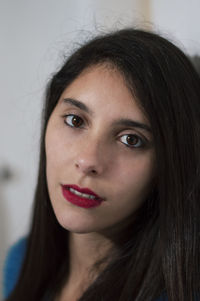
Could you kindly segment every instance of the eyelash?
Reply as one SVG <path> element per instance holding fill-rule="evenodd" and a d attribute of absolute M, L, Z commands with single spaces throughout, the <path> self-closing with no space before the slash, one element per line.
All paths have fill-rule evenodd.
<path fill-rule="evenodd" d="M 143 138 L 136 134 L 123 134 L 125 135 L 121 135 L 120 138 L 125 137 L 126 137 L 125 139 L 129 138 L 128 137 L 134 138 L 133 137 L 139 140 L 139 146 L 131 145 L 127 143 L 121 141 L 125 146 L 131 149 L 141 148 L 145 148 L 146 147 L 148 142 L 147 139 Z M 72 128 L 79 129 L 84 127 L 81 125 L 79 126 L 75 126 L 66 121 L 67 118 L 70 117 L 72 118 L 70 119 L 77 118 L 79 120 L 81 120 L 82 124 L 84 124 L 84 120 L 79 116 L 74 114 L 70 114 L 62 116 L 64 119 L 64 123 L 68 126 Z M 138 142 L 137 143 L 138 145 Z"/>
<path fill-rule="evenodd" d="M 78 127 L 68 124 L 70 123 L 66 122 L 67 117 L 72 117 L 73 120 L 74 117 L 83 121 L 81 122 L 84 123 L 83 119 L 79 116 L 74 114 L 69 114 L 67 115 L 62 116 L 64 117 L 64 123 L 68 126 L 72 128 L 82 128 L 82 126 L 76 126 Z"/>

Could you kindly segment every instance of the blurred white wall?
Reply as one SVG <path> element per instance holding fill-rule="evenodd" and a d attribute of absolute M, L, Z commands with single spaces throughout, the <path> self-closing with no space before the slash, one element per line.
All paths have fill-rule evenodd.
<path fill-rule="evenodd" d="M 171 40 L 176 42 L 176 44 L 180 47 L 188 54 L 192 55 L 196 53 L 200 54 L 200 1 L 198 0 L 182 1 L 184 0 L 151 0 L 151 18 L 157 30 L 165 34 L 166 37 L 170 37 Z"/>
<path fill-rule="evenodd" d="M 45 86 L 51 74 L 61 62 L 64 52 L 73 48 L 73 44 L 82 40 L 92 32 L 114 28 L 120 28 L 127 25 L 135 25 L 139 27 L 151 27 L 164 32 L 170 37 L 179 39 L 182 46 L 191 53 L 200 51 L 200 43 L 198 10 L 200 11 L 200 0 L 183 1 L 179 0 L 122 0 L 61 0 L 57 1 L 49 0 L 17 0 L 0 0 L 0 85 L 1 89 L 0 108 L 0 171 L 4 165 L 10 168 L 13 175 L 11 179 L 6 181 L 0 180 L 0 272 L 2 268 L 6 252 L 9 246 L 19 238 L 27 233 L 30 220 L 34 189 L 35 189 L 38 163 L 40 130 L 40 117 Z"/>

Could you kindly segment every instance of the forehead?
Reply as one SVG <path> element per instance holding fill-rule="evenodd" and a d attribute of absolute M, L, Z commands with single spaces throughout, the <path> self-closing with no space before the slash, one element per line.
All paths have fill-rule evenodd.
<path fill-rule="evenodd" d="M 111 66 L 105 65 L 99 65 L 97 66 L 93 66 L 84 70 L 64 91 L 61 96 L 59 101 L 62 105 L 63 99 L 68 98 L 75 99 L 87 105 L 91 110 L 95 114 L 106 114 L 114 117 L 125 118 L 134 118 L 142 121 L 149 122 L 142 111 L 138 101 L 133 95 L 128 87 L 122 74 L 115 68 Z"/>

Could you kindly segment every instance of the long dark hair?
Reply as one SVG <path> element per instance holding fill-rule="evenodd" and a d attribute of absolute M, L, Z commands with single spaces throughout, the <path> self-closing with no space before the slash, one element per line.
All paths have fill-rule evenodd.
<path fill-rule="evenodd" d="M 97 64 L 110 64 L 122 74 L 130 90 L 139 102 L 151 125 L 155 147 L 157 175 L 156 184 L 152 192 L 136 213 L 129 231 L 129 236 L 119 247 L 120 251 L 101 273 L 80 299 L 82 301 L 116 300 L 121 301 L 151 301 L 162 295 L 167 295 L 169 301 L 193 301 L 200 288 L 200 159 L 200 80 L 198 75 L 187 58 L 175 45 L 156 34 L 141 30 L 129 29 L 124 29 L 111 33 L 102 35 L 92 39 L 73 53 L 67 60 L 62 67 L 52 78 L 46 90 L 46 100 L 43 113 L 43 127 L 41 139 L 40 160 L 38 179 L 35 195 L 34 210 L 30 233 L 27 239 L 27 250 L 18 283 L 7 301 L 41 300 L 47 291 L 53 296 L 62 289 L 63 281 L 67 279 L 68 271 L 68 232 L 61 227 L 57 221 L 50 203 L 46 180 L 46 164 L 44 140 L 46 128 L 49 118 L 63 91 L 84 69 Z"/>

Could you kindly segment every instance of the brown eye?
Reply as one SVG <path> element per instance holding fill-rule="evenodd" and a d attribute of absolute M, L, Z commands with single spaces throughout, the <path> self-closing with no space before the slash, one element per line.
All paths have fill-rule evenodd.
<path fill-rule="evenodd" d="M 127 143 L 130 145 L 134 145 L 138 143 L 139 139 L 137 136 L 129 135 L 128 135 L 126 139 Z"/>
<path fill-rule="evenodd" d="M 65 119 L 65 123 L 70 126 L 73 127 L 79 128 L 80 127 L 83 125 L 83 119 L 80 117 L 76 115 L 71 115 L 73 114 L 65 116 L 66 117 Z"/>
<path fill-rule="evenodd" d="M 125 144 L 127 146 L 131 148 L 139 148 L 144 146 L 144 142 L 139 136 L 131 134 L 127 134 L 122 136 L 121 137 L 121 142 Z"/>

